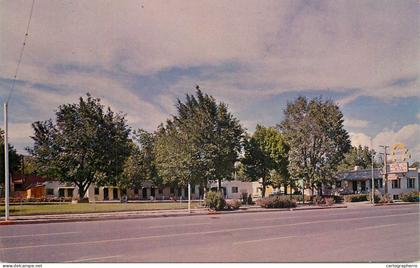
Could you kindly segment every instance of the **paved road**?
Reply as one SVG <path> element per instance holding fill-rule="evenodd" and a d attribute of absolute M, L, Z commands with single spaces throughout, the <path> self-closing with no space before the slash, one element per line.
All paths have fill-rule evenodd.
<path fill-rule="evenodd" d="M 93 222 L 63 223 L 0 226 L 0 261 L 5 262 L 371 262 L 408 262 L 420 260 L 419 237 L 419 205 L 408 206 L 360 207 L 340 209 L 251 213 L 140 219 L 99 221 Z"/>

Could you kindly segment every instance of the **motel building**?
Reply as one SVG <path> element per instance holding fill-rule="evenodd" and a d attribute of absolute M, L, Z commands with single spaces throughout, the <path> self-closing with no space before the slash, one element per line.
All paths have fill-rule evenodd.
<path fill-rule="evenodd" d="M 343 172 L 339 172 L 336 177 L 335 192 L 342 195 L 351 194 L 366 194 L 371 192 L 372 186 L 372 169 L 361 169 L 355 166 L 354 170 Z M 419 176 L 419 172 L 418 168 L 407 168 L 402 172 L 393 173 L 389 164 L 388 167 L 387 173 L 388 181 L 388 192 L 391 198 L 399 201 L 401 194 L 416 191 L 418 192 L 420 187 Z M 385 183 L 386 183 L 384 171 L 382 168 L 374 168 L 373 172 L 375 191 L 384 194 L 385 192 Z"/>

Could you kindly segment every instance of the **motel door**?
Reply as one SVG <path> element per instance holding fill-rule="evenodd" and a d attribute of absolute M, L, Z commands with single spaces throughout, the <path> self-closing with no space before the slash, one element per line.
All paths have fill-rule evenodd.
<path fill-rule="evenodd" d="M 108 188 L 103 188 L 104 198 L 104 200 L 109 200 L 109 193 Z"/>

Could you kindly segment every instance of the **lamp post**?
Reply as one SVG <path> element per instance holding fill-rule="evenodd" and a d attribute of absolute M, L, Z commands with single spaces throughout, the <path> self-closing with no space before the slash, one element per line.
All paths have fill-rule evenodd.
<path fill-rule="evenodd" d="M 372 139 L 370 140 L 372 153 L 371 158 L 371 203 L 373 204 L 375 203 L 374 196 L 375 189 L 374 182 L 374 161 L 373 148 L 373 144 Z"/>

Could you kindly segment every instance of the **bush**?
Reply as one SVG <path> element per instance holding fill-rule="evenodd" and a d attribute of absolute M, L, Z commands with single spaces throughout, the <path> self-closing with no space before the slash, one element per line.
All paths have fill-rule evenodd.
<path fill-rule="evenodd" d="M 334 203 L 339 204 L 344 202 L 344 200 L 343 196 L 335 195 L 332 196 L 332 197 L 334 201 Z"/>
<path fill-rule="evenodd" d="M 313 196 L 312 201 L 313 204 L 317 205 L 324 204 L 325 202 L 322 196 Z"/>
<path fill-rule="evenodd" d="M 353 195 L 348 195 L 344 196 L 344 201 L 347 202 L 357 202 L 368 201 L 368 198 L 366 194 L 355 194 Z"/>
<path fill-rule="evenodd" d="M 226 204 L 226 203 L 220 192 L 208 192 L 206 196 L 206 198 L 204 202 L 206 207 L 209 207 L 210 209 L 217 210 L 223 210 Z"/>
<path fill-rule="evenodd" d="M 296 201 L 292 199 L 292 200 L 285 196 L 271 196 L 273 197 L 263 198 L 258 200 L 257 203 L 260 206 L 264 208 L 285 208 L 296 207 Z"/>
<path fill-rule="evenodd" d="M 226 208 L 229 210 L 235 210 L 239 209 L 241 205 L 241 201 L 239 200 L 229 200 L 227 201 L 226 202 Z"/>
<path fill-rule="evenodd" d="M 374 202 L 377 203 L 380 201 L 381 195 L 375 194 L 374 195 Z M 368 201 L 371 201 L 371 194 L 368 194 L 367 197 Z"/>
<path fill-rule="evenodd" d="M 379 201 L 379 203 L 393 203 L 393 201 L 390 196 L 389 194 L 386 194 L 382 195 Z"/>
<path fill-rule="evenodd" d="M 325 205 L 330 206 L 331 206 L 335 203 L 334 198 L 330 197 L 325 197 L 327 198 L 324 198 Z"/>
<path fill-rule="evenodd" d="M 419 192 L 413 191 L 412 192 L 404 193 L 401 194 L 401 200 L 405 202 L 419 202 Z"/>

